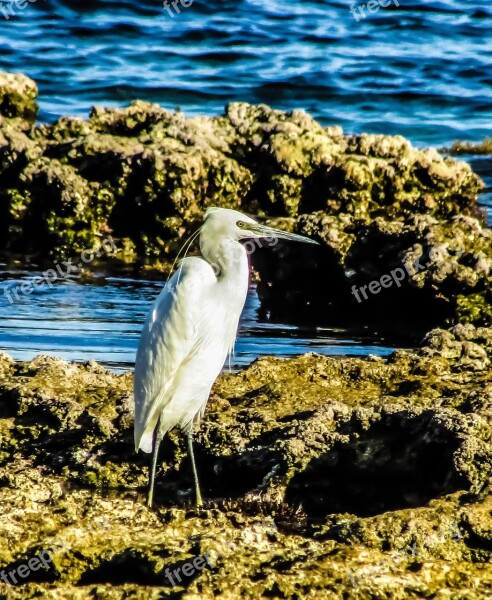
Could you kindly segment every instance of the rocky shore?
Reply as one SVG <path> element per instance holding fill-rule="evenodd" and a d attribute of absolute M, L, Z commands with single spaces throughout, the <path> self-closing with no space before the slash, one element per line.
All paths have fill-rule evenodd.
<path fill-rule="evenodd" d="M 476 201 L 484 184 L 466 163 L 432 150 L 418 150 L 400 136 L 346 135 L 337 127 L 323 127 L 302 111 L 286 112 L 234 102 L 218 117 L 191 118 L 139 101 L 124 109 L 94 109 L 87 120 L 66 117 L 53 124 L 37 124 L 37 85 L 22 75 L 0 74 L 0 254 L 8 261 L 22 255 L 23 266 L 96 249 L 110 236 L 118 250 L 103 267 L 166 271 L 188 235 L 197 228 L 208 205 L 236 208 L 321 241 L 321 247 L 294 247 L 280 243 L 253 252 L 263 310 L 286 320 L 310 320 L 320 324 L 369 324 L 394 330 L 400 322 L 427 335 L 418 350 L 394 352 L 389 358 L 332 358 L 311 354 L 288 360 L 264 357 L 240 373 L 220 375 L 197 435 L 196 454 L 205 500 L 204 510 L 194 509 L 191 470 L 183 440 L 176 430 L 164 439 L 156 489 L 156 507 L 151 512 L 145 504 L 149 456 L 133 452 L 132 374 L 115 375 L 94 362 L 76 365 L 42 355 L 24 364 L 0 352 L 0 598 L 115 599 L 309 598 L 334 600 L 418 598 L 484 600 L 492 597 L 492 236 Z M 453 153 L 468 153 L 469 147 L 455 146 Z"/>
<path fill-rule="evenodd" d="M 148 455 L 135 455 L 132 436 L 131 373 L 116 376 L 94 363 L 78 365 L 43 356 L 28 363 L 16 363 L 3 353 L 0 358 L 0 500 L 1 566 L 7 573 L 47 550 L 51 555 L 49 569 L 39 569 L 20 585 L 0 584 L 5 598 L 259 598 L 447 598 L 486 599 L 492 594 L 492 505 L 490 491 L 492 468 L 492 329 L 460 324 L 450 330 L 430 331 L 422 347 L 414 352 L 398 351 L 387 359 L 328 358 L 311 354 L 289 360 L 262 358 L 240 374 L 223 374 L 217 382 L 197 438 L 196 452 L 205 498 L 204 510 L 193 509 L 191 472 L 182 437 L 175 431 L 165 440 L 153 512 L 145 506 Z M 207 567 L 172 585 L 167 574 L 206 554 Z"/>
<path fill-rule="evenodd" d="M 441 155 L 435 149 L 417 150 L 401 136 L 344 135 L 339 127 L 323 127 L 303 111 L 281 112 L 264 105 L 230 104 L 220 116 L 190 118 L 138 100 L 125 109 L 95 108 L 87 120 L 66 117 L 51 125 L 36 125 L 36 84 L 25 77 L 5 74 L 0 75 L 0 251 L 6 257 L 28 256 L 37 261 L 51 257 L 72 256 L 96 247 L 110 234 L 119 249 L 111 264 L 167 270 L 190 231 L 195 231 L 208 205 L 236 208 L 271 220 L 275 225 L 308 234 L 324 243 L 320 249 L 290 247 L 285 244 L 254 253 L 252 259 L 260 278 L 260 295 L 264 310 L 285 318 L 307 319 L 326 325 L 342 322 L 386 323 L 393 328 L 398 321 L 417 320 L 425 313 L 425 328 L 466 321 L 480 326 L 492 322 L 492 239 L 476 201 L 484 184 L 465 162 Z M 404 265 L 408 268 L 405 279 L 382 294 L 359 301 L 354 291 Z M 416 261 L 429 268 L 414 267 Z"/>

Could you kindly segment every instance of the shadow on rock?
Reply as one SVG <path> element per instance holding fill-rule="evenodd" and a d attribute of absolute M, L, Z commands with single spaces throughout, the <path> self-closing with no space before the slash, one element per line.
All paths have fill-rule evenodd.
<path fill-rule="evenodd" d="M 362 516 L 369 516 L 392 510 L 426 505 L 430 500 L 468 487 L 468 483 L 463 475 L 457 472 L 454 462 L 454 454 L 460 445 L 460 438 L 432 411 L 426 411 L 416 417 L 403 410 L 384 417 L 367 431 L 345 443 L 338 442 L 331 450 L 312 460 L 304 471 L 294 476 L 289 485 L 286 494 L 286 502 L 302 505 L 309 516 L 325 516 L 331 513 L 350 513 Z"/>

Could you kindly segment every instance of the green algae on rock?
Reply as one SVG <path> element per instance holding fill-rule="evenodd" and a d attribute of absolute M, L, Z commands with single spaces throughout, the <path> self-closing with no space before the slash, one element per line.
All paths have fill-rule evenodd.
<path fill-rule="evenodd" d="M 324 249 L 290 249 L 282 244 L 254 262 L 261 276 L 260 296 L 264 309 L 275 313 L 280 307 L 289 314 L 325 319 L 351 307 L 353 321 L 390 319 L 392 323 L 413 306 L 426 314 L 429 327 L 449 322 L 491 323 L 491 231 L 483 226 L 477 206 L 477 195 L 483 184 L 466 163 L 440 155 L 434 150 L 416 150 L 402 136 L 362 135 L 345 136 L 338 127 L 323 127 L 302 111 L 283 112 L 264 105 L 230 104 L 222 116 L 191 118 L 139 100 L 126 108 L 93 110 L 88 120 L 63 118 L 51 125 L 25 128 L 25 117 L 33 115 L 36 85 L 25 78 L 4 74 L 4 93 L 9 99 L 8 119 L 0 120 L 0 174 L 3 184 L 0 194 L 0 250 L 51 256 L 74 256 L 84 250 L 96 248 L 111 233 L 120 252 L 110 260 L 120 263 L 147 263 L 167 270 L 189 232 L 197 227 L 206 208 L 213 205 L 244 210 L 268 217 L 279 224 L 313 236 L 326 244 Z M 443 259 L 423 273 L 407 278 L 402 286 L 359 306 L 350 290 L 401 266 L 402 261 L 423 257 L 437 247 L 444 252 Z"/>
<path fill-rule="evenodd" d="M 92 245 L 97 238 L 111 231 L 116 240 L 130 238 L 141 258 L 176 254 L 174 244 L 209 205 L 238 208 L 271 216 L 292 216 L 320 209 L 331 215 L 346 214 L 365 220 L 381 214 L 393 219 L 414 212 L 446 217 L 464 212 L 476 213 L 476 198 L 482 184 L 466 163 L 442 157 L 434 150 L 415 150 L 404 138 L 373 135 L 344 136 L 339 127 L 324 128 L 302 111 L 283 112 L 264 105 L 230 104 L 223 116 L 187 118 L 180 112 L 173 113 L 154 104 L 138 101 L 123 109 L 94 109 L 88 120 L 63 118 L 54 124 L 38 126 L 29 132 L 25 144 L 35 144 L 37 156 L 26 155 L 5 181 L 2 202 L 8 225 L 6 238 L 2 238 L 3 249 L 27 248 L 33 252 L 78 252 L 81 245 Z M 4 94 L 14 108 L 4 110 L 11 116 L 34 115 L 35 83 L 17 84 L 12 92 L 11 75 L 4 74 Z M 9 208 L 7 198 L 23 198 L 24 211 Z M 63 233 L 53 237 L 53 206 L 58 210 L 56 226 Z M 17 151 L 7 138 L 2 152 L 7 156 Z M 39 229 L 38 235 L 31 236 L 34 222 Z M 17 99 L 24 89 L 24 102 Z M 38 198 L 53 199 L 42 204 Z M 67 203 L 58 199 L 73 198 Z"/>
<path fill-rule="evenodd" d="M 260 296 L 263 310 L 274 313 L 282 308 L 289 317 L 310 315 L 325 323 L 339 314 L 353 321 L 389 321 L 392 328 L 403 312 L 425 313 L 426 328 L 457 322 L 491 324 L 491 231 L 485 227 L 476 199 L 484 184 L 467 163 L 443 156 L 433 149 L 417 150 L 401 136 L 345 135 L 339 127 L 323 127 L 301 109 L 289 112 L 239 102 L 228 105 L 222 116 L 189 118 L 148 102 L 135 101 L 129 107 L 113 109 L 95 108 L 87 120 L 65 117 L 52 124 L 34 126 L 36 87 L 28 78 L 3 74 L 0 78 L 5 101 L 0 111 L 0 252 L 42 258 L 72 257 L 97 247 L 110 234 L 119 250 L 110 260 L 117 265 L 124 263 L 167 270 L 190 232 L 198 227 L 207 206 L 220 206 L 250 212 L 311 235 L 324 243 L 324 249 L 291 249 L 281 244 L 254 261 L 261 277 Z M 406 278 L 404 284 L 359 305 L 350 291 L 410 261 L 421 259 L 437 248 L 444 258 L 422 273 Z"/>
<path fill-rule="evenodd" d="M 34 121 L 37 115 L 38 107 L 36 102 L 38 94 L 37 86 L 31 79 L 23 75 L 0 72 L 0 116 L 9 119 L 16 119 L 16 118 L 30 122 Z"/>
<path fill-rule="evenodd" d="M 449 330 L 433 330 L 417 352 L 398 351 L 388 358 L 330 358 L 311 354 L 293 359 L 262 358 L 239 374 L 224 374 L 218 379 L 197 437 L 196 451 L 206 503 L 204 512 L 190 507 L 193 485 L 184 441 L 175 431 L 164 442 L 156 492 L 157 509 L 152 513 L 144 504 L 148 457 L 134 454 L 132 427 L 131 373 L 116 376 L 94 363 L 78 365 L 47 357 L 20 364 L 0 353 L 0 500 L 6 508 L 0 517 L 0 566 L 5 570 L 47 548 L 52 552 L 53 566 L 15 589 L 0 583 L 0 594 L 21 599 L 47 595 L 56 598 L 236 598 L 279 597 L 296 598 L 487 598 L 492 592 L 492 493 L 492 328 L 458 325 Z M 172 585 L 165 573 L 206 552 L 214 565 Z"/>
<path fill-rule="evenodd" d="M 458 156 L 461 155 L 492 155 L 492 138 L 489 137 L 484 139 L 481 143 L 475 144 L 468 142 L 464 142 L 460 141 L 454 142 L 450 148 L 446 148 L 442 149 L 442 152 L 446 152 L 452 155 Z"/>

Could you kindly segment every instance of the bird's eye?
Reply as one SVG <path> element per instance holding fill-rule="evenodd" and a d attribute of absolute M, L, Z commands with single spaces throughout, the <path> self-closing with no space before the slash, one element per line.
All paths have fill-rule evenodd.
<path fill-rule="evenodd" d="M 242 221 L 238 221 L 236 224 L 238 228 L 244 228 L 246 227 L 246 223 Z"/>

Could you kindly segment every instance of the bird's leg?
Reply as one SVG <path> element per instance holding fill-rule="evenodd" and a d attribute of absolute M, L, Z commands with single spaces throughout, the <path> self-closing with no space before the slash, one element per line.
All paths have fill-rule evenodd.
<path fill-rule="evenodd" d="M 152 465 L 150 473 L 149 484 L 148 502 L 147 503 L 150 508 L 152 507 L 153 501 L 154 486 L 156 470 L 158 454 L 160 444 L 163 438 L 163 435 L 160 430 L 160 418 L 156 428 L 156 433 L 154 442 L 153 455 Z"/>
<path fill-rule="evenodd" d="M 193 433 L 193 429 L 191 425 L 188 435 L 188 444 L 189 452 L 191 460 L 195 484 L 196 494 L 196 506 L 200 508 L 203 504 L 199 483 L 198 477 L 194 455 L 193 448 L 193 438 L 192 440 Z"/>

